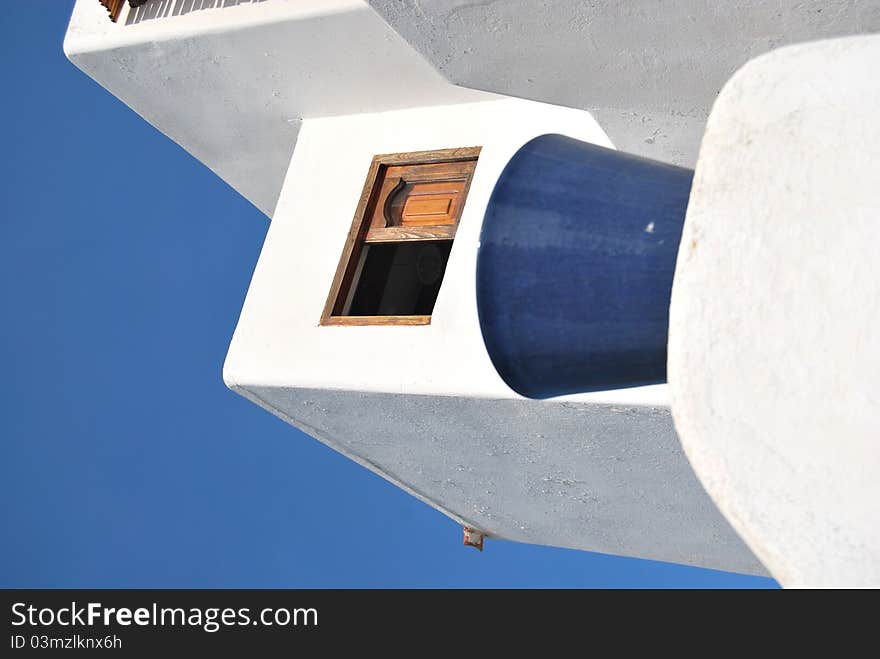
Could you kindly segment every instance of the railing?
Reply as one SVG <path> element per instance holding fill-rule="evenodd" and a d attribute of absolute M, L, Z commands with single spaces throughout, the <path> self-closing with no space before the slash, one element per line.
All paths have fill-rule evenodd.
<path fill-rule="evenodd" d="M 243 4 L 251 4 L 265 2 L 265 0 L 127 0 L 130 10 L 124 20 L 127 25 L 153 19 L 186 14 L 196 10 L 223 8 Z M 117 23 L 122 15 L 126 0 L 97 0 L 107 9 L 110 19 Z"/>
<path fill-rule="evenodd" d="M 107 10 L 112 21 L 115 22 L 117 21 L 125 3 L 125 0 L 98 0 Z M 136 8 L 146 3 L 148 0 L 129 0 L 129 4 L 132 8 Z"/>

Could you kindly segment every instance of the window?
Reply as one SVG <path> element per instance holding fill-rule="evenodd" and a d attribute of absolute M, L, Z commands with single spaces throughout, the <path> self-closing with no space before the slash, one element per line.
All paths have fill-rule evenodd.
<path fill-rule="evenodd" d="M 372 162 L 363 191 L 321 319 L 321 325 L 428 325 L 439 291 L 480 149 L 480 147 L 375 156 Z"/>

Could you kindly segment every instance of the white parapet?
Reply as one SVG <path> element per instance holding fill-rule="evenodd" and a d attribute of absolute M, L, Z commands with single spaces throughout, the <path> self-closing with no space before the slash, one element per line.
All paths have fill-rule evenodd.
<path fill-rule="evenodd" d="M 727 83 L 710 115 L 698 162 L 674 280 L 669 335 L 669 375 L 676 429 L 698 476 L 725 515 L 775 577 L 785 586 L 879 586 L 880 582 L 880 265 L 877 237 L 880 230 L 880 37 L 866 36 L 810 43 L 781 49 L 748 63 Z"/>

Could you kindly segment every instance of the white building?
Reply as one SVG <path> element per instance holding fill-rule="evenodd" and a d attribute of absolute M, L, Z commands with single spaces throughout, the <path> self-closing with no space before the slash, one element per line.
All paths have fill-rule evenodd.
<path fill-rule="evenodd" d="M 585 3 L 561 0 L 542 10 L 529 0 L 495 2 L 360 0 L 149 0 L 136 8 L 115 0 L 77 0 L 63 48 L 73 63 L 198 159 L 272 219 L 224 367 L 224 380 L 233 390 L 388 480 L 482 536 L 683 563 L 744 573 L 766 574 L 761 541 L 744 533 L 735 514 L 721 513 L 694 473 L 673 426 L 668 385 L 660 384 L 530 400 L 517 395 L 496 372 L 481 333 L 474 281 L 483 219 L 500 173 L 523 143 L 550 132 L 693 169 L 709 111 L 724 83 L 749 59 L 790 43 L 880 30 L 880 2 L 794 2 L 690 2 Z M 419 291 L 396 289 L 394 300 L 369 295 L 367 254 L 406 235 L 432 239 L 440 251 L 388 252 L 385 267 L 421 280 Z M 418 169 L 433 160 L 441 170 Z"/>

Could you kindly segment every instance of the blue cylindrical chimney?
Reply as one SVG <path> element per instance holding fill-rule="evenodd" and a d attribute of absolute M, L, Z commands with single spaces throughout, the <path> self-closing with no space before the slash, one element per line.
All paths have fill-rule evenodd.
<path fill-rule="evenodd" d="M 536 398 L 665 382 L 668 313 L 675 263 L 693 175 L 692 171 L 590 144 L 560 135 L 544 135 L 527 142 L 512 158 L 498 179 L 484 217 L 477 266 L 477 298 L 481 330 L 491 359 L 504 382 L 521 395 Z"/>

